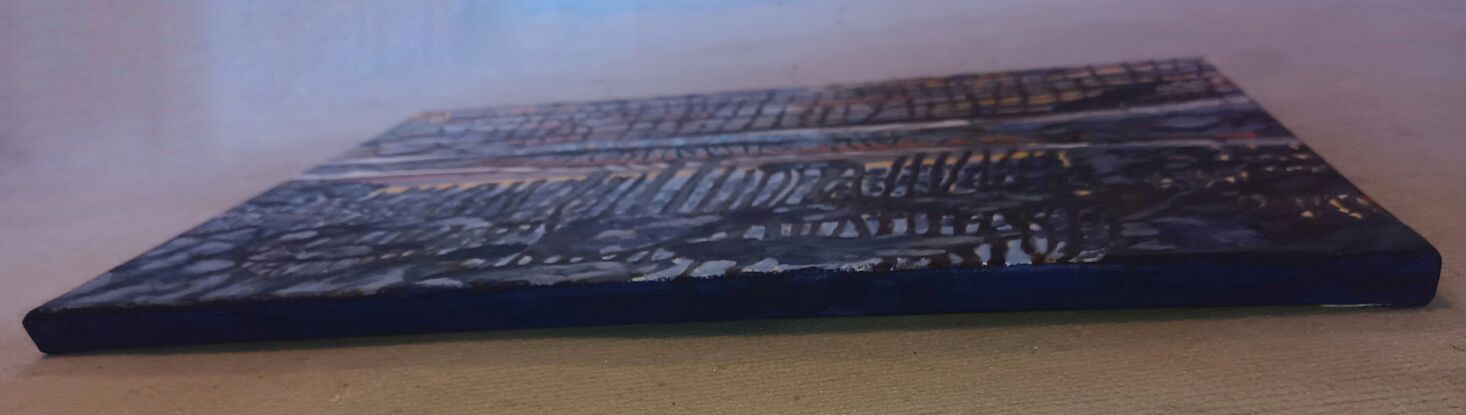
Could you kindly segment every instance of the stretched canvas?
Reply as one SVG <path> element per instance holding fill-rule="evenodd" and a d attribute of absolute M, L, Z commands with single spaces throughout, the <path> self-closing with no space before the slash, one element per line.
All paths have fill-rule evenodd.
<path fill-rule="evenodd" d="M 494 329 L 715 320 L 1049 309 L 1307 304 L 1416 306 L 1433 298 L 1441 259 L 1428 243 L 1350 183 L 1209 64 L 1199 59 L 1174 59 L 815 87 L 437 112 L 420 115 L 338 157 L 247 201 L 30 312 L 24 323 L 41 351 L 56 353 L 145 346 Z"/>

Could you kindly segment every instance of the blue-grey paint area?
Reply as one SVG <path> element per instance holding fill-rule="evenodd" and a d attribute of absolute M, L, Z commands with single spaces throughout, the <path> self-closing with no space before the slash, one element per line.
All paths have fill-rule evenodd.
<path fill-rule="evenodd" d="M 57 353 L 123 347 L 417 332 L 726 319 L 1070 308 L 1283 304 L 1425 304 L 1433 295 L 1440 259 L 1429 244 L 1358 190 L 1208 64 L 1182 59 L 859 84 L 424 114 L 215 218 L 34 310 L 25 323 L 42 351 Z"/>

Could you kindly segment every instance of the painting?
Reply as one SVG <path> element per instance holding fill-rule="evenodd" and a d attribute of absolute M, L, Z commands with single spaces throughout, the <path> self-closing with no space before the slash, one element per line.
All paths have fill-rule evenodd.
<path fill-rule="evenodd" d="M 826 86 L 437 112 L 417 116 L 342 155 L 249 200 L 30 312 L 24 323 L 41 350 L 52 353 L 169 345 L 475 330 L 745 319 L 1056 309 L 1307 304 L 1415 306 L 1433 298 L 1441 259 L 1426 241 L 1366 196 L 1203 59 L 1171 59 Z"/>

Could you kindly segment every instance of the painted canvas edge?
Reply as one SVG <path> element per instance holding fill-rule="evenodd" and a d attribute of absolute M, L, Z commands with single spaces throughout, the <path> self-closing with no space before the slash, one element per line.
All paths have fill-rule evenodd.
<path fill-rule="evenodd" d="M 396 293 L 391 295 L 338 299 L 308 299 L 215 304 L 181 308 L 142 308 L 127 310 L 32 311 L 23 322 L 41 352 L 56 354 L 145 347 L 492 330 L 735 320 L 1037 310 L 1292 305 L 1388 306 L 1404 307 L 1425 305 L 1434 297 L 1440 272 L 1440 256 L 1432 249 L 1414 251 L 1341 256 L 1269 257 L 1223 255 L 1195 258 L 1153 258 L 1125 263 L 863 273 L 797 272 L 718 279 L 700 279 L 618 284 L 547 286 L 489 292 Z"/>

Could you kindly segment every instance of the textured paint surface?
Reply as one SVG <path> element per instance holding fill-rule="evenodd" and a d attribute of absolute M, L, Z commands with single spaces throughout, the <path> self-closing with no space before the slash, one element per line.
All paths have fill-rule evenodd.
<path fill-rule="evenodd" d="M 221 307 L 293 299 L 363 298 L 491 290 L 482 296 L 513 295 L 523 287 L 590 287 L 573 292 L 595 305 L 599 286 L 819 274 L 867 282 L 861 275 L 908 271 L 964 270 L 972 278 L 1028 278 L 1061 294 L 1072 284 L 1101 286 L 1098 282 L 1063 283 L 1068 273 L 1107 275 L 1107 264 L 1152 263 L 1170 258 L 1232 257 L 1260 264 L 1315 256 L 1406 254 L 1427 258 L 1394 264 L 1398 272 L 1364 276 L 1419 291 L 1409 301 L 1386 289 L 1371 297 L 1296 294 L 1261 303 L 1308 303 L 1324 301 L 1421 302 L 1435 287 L 1421 288 L 1413 273 L 1432 265 L 1429 245 L 1352 186 L 1219 73 L 1200 59 L 1177 59 L 831 86 L 424 114 L 187 232 L 36 310 L 38 322 L 48 315 Z M 1145 291 L 1153 299 L 1114 300 L 1154 288 L 1093 293 L 1089 297 L 986 306 L 977 296 L 962 310 L 1115 306 L 1253 304 L 1247 299 L 1171 301 L 1192 295 L 1186 289 Z M 904 307 L 887 308 L 874 296 L 840 309 L 706 315 L 710 318 L 921 312 L 945 309 L 886 287 Z M 569 315 L 554 317 L 529 316 L 485 328 L 615 322 L 664 321 L 659 317 L 600 320 Z M 1175 272 L 1197 272 L 1193 286 L 1284 277 L 1248 275 L 1199 276 L 1211 271 L 1177 263 Z M 708 285 L 729 295 L 767 295 Z M 1024 267 L 1019 273 L 987 273 L 999 267 Z M 904 288 L 901 278 L 926 278 L 909 272 L 891 276 Z M 37 332 L 60 337 L 76 329 Z M 1320 259 L 1317 273 L 1333 264 Z"/>

